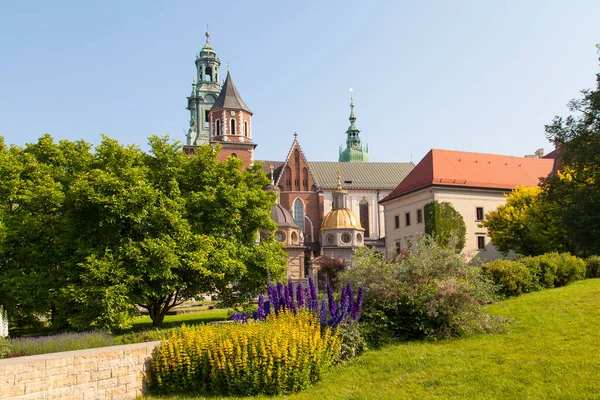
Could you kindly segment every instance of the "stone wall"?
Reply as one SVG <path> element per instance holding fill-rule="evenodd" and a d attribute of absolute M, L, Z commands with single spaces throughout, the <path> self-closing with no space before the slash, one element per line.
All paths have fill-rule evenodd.
<path fill-rule="evenodd" d="M 0 399 L 22 400 L 35 399 L 133 399 L 146 392 L 146 380 L 150 357 L 154 349 L 160 341 L 146 343 L 46 354 L 0 360 Z"/>

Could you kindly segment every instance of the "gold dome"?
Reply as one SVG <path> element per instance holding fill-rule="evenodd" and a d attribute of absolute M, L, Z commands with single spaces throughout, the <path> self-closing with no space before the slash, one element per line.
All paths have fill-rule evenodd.
<path fill-rule="evenodd" d="M 345 208 L 333 210 L 327 214 L 323 220 L 321 228 L 322 230 L 335 229 L 347 229 L 364 230 L 355 214 L 350 210 Z"/>

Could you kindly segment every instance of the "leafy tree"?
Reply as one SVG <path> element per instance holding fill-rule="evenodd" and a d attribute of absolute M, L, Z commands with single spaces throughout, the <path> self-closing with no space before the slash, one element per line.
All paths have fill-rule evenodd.
<path fill-rule="evenodd" d="M 525 256 L 533 256 L 552 251 L 568 251 L 568 240 L 554 203 L 542 200 L 540 187 L 518 187 L 506 196 L 506 203 L 495 210 L 487 213 L 481 226 L 486 227 L 494 245 L 498 250 L 506 255 L 510 250 Z"/>
<path fill-rule="evenodd" d="M 425 205 L 424 210 L 425 232 L 433 237 L 437 244 L 443 247 L 449 246 L 451 240 L 455 240 L 453 247 L 457 253 L 464 249 L 466 241 L 466 226 L 462 215 L 448 202 L 441 202 L 435 201 Z"/>
<path fill-rule="evenodd" d="M 4 227 L 0 241 L 0 297 L 5 298 L 25 317 L 51 312 L 53 325 L 58 328 L 88 329 L 92 327 L 115 329 L 126 327 L 135 305 L 147 309 L 155 327 L 160 325 L 169 309 L 201 293 L 213 293 L 229 303 L 243 301 L 256 294 L 266 285 L 269 276 L 279 278 L 284 272 L 284 253 L 280 244 L 269 238 L 257 243 L 257 229 L 274 230 L 274 224 L 269 216 L 274 194 L 261 189 L 269 182 L 258 165 L 241 172 L 241 162 L 233 157 L 221 163 L 216 161 L 217 149 L 207 145 L 199 148 L 195 156 L 185 156 L 180 145 L 165 138 L 151 137 L 149 154 L 134 146 L 124 146 L 106 136 L 92 153 L 87 143 L 62 141 L 57 144 L 47 134 L 36 145 L 1 147 L 0 178 L 0 213 Z"/>
<path fill-rule="evenodd" d="M 595 90 L 583 90 L 581 99 L 571 100 L 568 104 L 570 111 L 577 113 L 566 118 L 556 116 L 550 125 L 546 126 L 547 137 L 557 145 L 561 171 L 543 182 L 543 193 L 544 201 L 555 202 L 560 209 L 560 216 L 569 237 L 577 253 L 583 255 L 600 254 L 600 242 L 597 238 L 600 234 L 600 175 L 600 74 L 596 74 L 597 85 Z"/>

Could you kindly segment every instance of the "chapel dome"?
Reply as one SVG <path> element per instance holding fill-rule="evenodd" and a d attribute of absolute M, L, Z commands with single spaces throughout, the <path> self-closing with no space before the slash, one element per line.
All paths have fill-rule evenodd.
<path fill-rule="evenodd" d="M 290 212 L 282 206 L 280 204 L 276 204 L 271 207 L 271 218 L 274 222 L 278 224 L 279 227 L 289 227 L 299 229 L 299 228 L 295 223 L 293 218 Z"/>
<path fill-rule="evenodd" d="M 364 230 L 355 214 L 349 209 L 345 208 L 333 210 L 327 214 L 323 220 L 321 228 L 322 230 L 335 229 L 345 229 Z"/>

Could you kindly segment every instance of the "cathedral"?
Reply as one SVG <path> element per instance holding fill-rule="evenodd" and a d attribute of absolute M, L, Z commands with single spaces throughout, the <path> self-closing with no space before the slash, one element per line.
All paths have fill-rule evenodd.
<path fill-rule="evenodd" d="M 355 105 L 352 98 L 350 104 L 349 126 L 346 131 L 346 146 L 340 148 L 337 162 L 311 162 L 303 151 L 297 133 L 293 138 L 288 154 L 281 160 L 255 160 L 251 118 L 253 114 L 238 92 L 228 71 L 225 80 L 220 83 L 220 60 L 210 43 L 210 35 L 207 31 L 205 44 L 195 60 L 196 72 L 191 93 L 187 100 L 187 108 L 190 112 L 190 124 L 184 149 L 188 153 L 193 153 L 195 147 L 208 143 L 221 144 L 218 160 L 237 156 L 242 162 L 244 168 L 259 162 L 272 183 L 265 190 L 277 191 L 277 204 L 272 207 L 271 216 L 279 227 L 275 234 L 276 239 L 284 244 L 288 257 L 288 279 L 303 280 L 318 271 L 320 261 L 326 258 L 340 258 L 348 260 L 356 247 L 369 246 L 385 252 L 383 207 L 378 202 L 390 194 L 414 167 L 414 163 L 369 162 L 368 146 L 362 144 L 356 122 Z"/>

